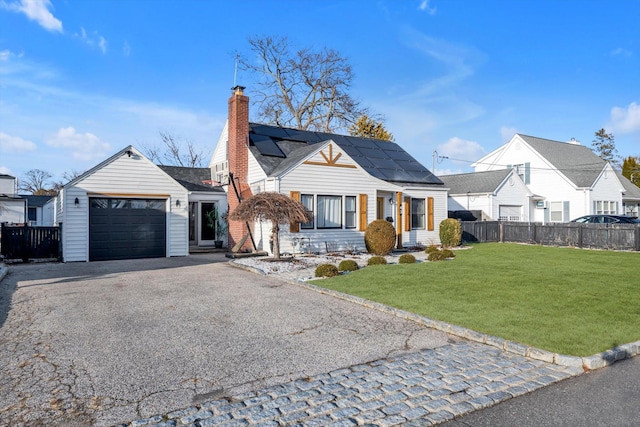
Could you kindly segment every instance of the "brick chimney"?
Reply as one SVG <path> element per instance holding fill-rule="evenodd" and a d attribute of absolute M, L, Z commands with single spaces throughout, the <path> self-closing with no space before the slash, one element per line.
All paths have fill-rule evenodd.
<path fill-rule="evenodd" d="M 228 145 L 227 143 L 229 171 L 233 176 L 238 191 L 242 200 L 252 196 L 248 183 L 249 107 L 249 98 L 243 95 L 244 86 L 237 86 L 232 88 L 233 92 L 228 102 Z M 240 221 L 229 221 L 228 236 L 228 245 L 230 249 L 246 235 L 248 230 L 245 223 Z M 228 190 L 228 199 L 229 211 L 232 212 L 240 203 L 232 184 L 230 183 Z M 250 238 L 245 243 L 240 250 L 253 249 Z"/>

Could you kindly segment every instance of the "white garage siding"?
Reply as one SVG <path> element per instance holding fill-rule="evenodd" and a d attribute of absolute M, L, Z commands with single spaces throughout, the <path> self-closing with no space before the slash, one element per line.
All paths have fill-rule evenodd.
<path fill-rule="evenodd" d="M 122 151 L 65 186 L 61 208 L 57 220 L 63 223 L 63 253 L 64 261 L 89 261 L 89 197 L 143 198 L 158 198 L 166 201 L 167 220 L 166 218 L 167 236 L 166 256 L 188 256 L 188 191 L 181 186 L 135 149 L 130 148 L 133 153 L 132 157 L 126 154 L 126 150 Z M 74 204 L 77 197 L 78 205 Z"/>

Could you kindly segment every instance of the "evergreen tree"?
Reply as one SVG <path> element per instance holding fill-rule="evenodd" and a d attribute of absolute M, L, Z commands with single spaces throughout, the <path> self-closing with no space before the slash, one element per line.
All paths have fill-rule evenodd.
<path fill-rule="evenodd" d="M 617 150 L 615 146 L 614 135 L 611 133 L 607 133 L 605 129 L 602 128 L 595 133 L 595 138 L 592 142 L 592 149 L 600 158 L 613 164 L 617 164 Z"/>
<path fill-rule="evenodd" d="M 629 156 L 624 159 L 622 166 L 622 175 L 624 176 L 637 186 L 640 187 L 640 156 Z"/>
<path fill-rule="evenodd" d="M 377 139 L 390 141 L 394 141 L 393 135 L 386 130 L 382 121 L 378 122 L 365 114 L 362 114 L 357 120 L 349 129 L 350 135 L 354 136 Z"/>

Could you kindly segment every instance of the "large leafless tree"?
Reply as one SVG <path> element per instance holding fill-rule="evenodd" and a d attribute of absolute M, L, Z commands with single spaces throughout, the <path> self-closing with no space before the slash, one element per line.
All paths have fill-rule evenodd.
<path fill-rule="evenodd" d="M 338 52 L 325 47 L 319 50 L 305 48 L 293 51 L 286 37 L 271 37 L 265 36 L 248 38 L 252 56 L 240 60 L 241 69 L 252 72 L 257 78 L 256 86 L 250 88 L 253 102 L 258 108 L 259 119 L 264 122 L 281 126 L 301 129 L 330 132 L 347 129 L 364 111 L 356 100 L 348 94 L 354 77 L 352 68 L 347 59 Z"/>
<path fill-rule="evenodd" d="M 38 169 L 31 169 L 26 172 L 24 176 L 19 182 L 18 189 L 22 192 L 27 192 L 36 195 L 54 195 L 58 193 L 52 186 L 51 180 L 52 176 L 49 172 Z"/>
<path fill-rule="evenodd" d="M 273 251 L 275 259 L 280 259 L 279 233 L 281 224 L 289 224 L 299 222 L 308 222 L 313 220 L 313 215 L 299 202 L 283 194 L 272 192 L 264 192 L 252 196 L 242 201 L 234 211 L 229 215 L 229 219 L 240 221 L 252 221 L 263 220 L 270 221 L 272 225 L 271 234 L 271 239 L 273 243 Z"/>
<path fill-rule="evenodd" d="M 198 147 L 192 142 L 187 140 L 183 141 L 170 133 L 166 132 L 159 132 L 161 141 L 161 144 L 142 146 L 142 150 L 147 157 L 154 162 L 164 165 L 180 166 L 185 167 L 204 167 L 208 158 L 208 154 L 205 150 Z"/>

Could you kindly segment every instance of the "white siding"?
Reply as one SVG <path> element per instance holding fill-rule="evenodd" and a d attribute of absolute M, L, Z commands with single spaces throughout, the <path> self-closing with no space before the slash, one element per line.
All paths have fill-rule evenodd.
<path fill-rule="evenodd" d="M 16 181 L 15 177 L 13 177 L 6 175 L 8 176 L 0 176 L 0 195 L 14 196 L 17 194 Z"/>
<path fill-rule="evenodd" d="M 449 210 L 479 210 L 484 212 L 487 217 L 498 220 L 493 215 L 493 196 L 490 194 L 478 194 L 474 195 L 455 195 L 449 196 Z"/>
<path fill-rule="evenodd" d="M 87 261 L 89 252 L 89 211 L 88 207 L 89 193 L 94 193 L 124 197 L 151 197 L 155 195 L 167 195 L 167 256 L 188 256 L 188 192 L 141 154 L 137 153 L 130 157 L 124 154 L 65 189 L 62 206 L 63 216 L 63 245 L 64 261 Z M 176 206 L 177 199 L 181 201 L 181 207 Z M 75 206 L 75 198 L 78 198 L 79 205 Z"/>
<path fill-rule="evenodd" d="M 228 121 L 226 121 L 217 143 L 210 161 L 209 167 L 212 168 L 217 164 L 227 161 L 227 154 L 228 132 Z"/>
<path fill-rule="evenodd" d="M 588 213 L 597 214 L 593 210 L 593 201 L 609 201 L 617 203 L 617 214 L 624 214 L 622 207 L 622 196 L 624 188 L 620 182 L 611 166 L 608 164 L 603 172 L 593 185 L 590 195 L 590 202 L 587 211 Z"/>
<path fill-rule="evenodd" d="M 520 221 L 529 222 L 529 191 L 520 178 L 514 173 L 511 174 L 496 191 L 496 195 L 493 199 L 493 209 L 495 219 L 499 218 L 499 206 L 521 206 L 520 217 Z"/>
<path fill-rule="evenodd" d="M 11 223 L 23 223 L 25 220 L 25 201 L 22 199 L 15 199 L 11 200 L 6 200 L 0 201 L 0 223 L 4 222 Z"/>
<path fill-rule="evenodd" d="M 53 226 L 56 221 L 56 213 L 57 197 L 51 199 L 44 205 L 43 210 L 43 219 L 42 221 L 44 226 Z"/>
<path fill-rule="evenodd" d="M 395 217 L 395 207 L 393 211 L 386 200 L 397 192 L 403 192 L 403 196 L 419 198 L 434 197 L 434 231 L 421 230 L 403 231 L 403 243 L 422 244 L 439 243 L 439 224 L 447 215 L 446 189 L 437 190 L 421 188 L 404 189 L 396 185 L 372 177 L 359 167 L 353 168 L 305 164 L 303 163 L 281 177 L 277 191 L 289 195 L 291 191 L 298 191 L 302 194 L 352 196 L 356 196 L 356 228 L 300 230 L 296 233 L 290 233 L 288 225 L 282 226 L 280 233 L 281 252 L 293 252 L 293 239 L 300 238 L 309 239 L 312 251 L 324 252 L 327 248 L 341 250 L 352 248 L 364 250 L 364 233 L 359 231 L 359 194 L 367 194 L 367 224 L 376 218 L 376 197 L 385 197 L 385 215 Z M 256 243 L 260 249 L 269 250 L 270 223 L 256 224 L 255 231 Z M 343 151 L 338 163 L 345 165 L 356 165 Z M 325 161 L 319 153 L 307 160 L 321 163 Z M 341 152 L 334 143 L 333 150 L 334 157 Z M 270 187 L 268 180 L 266 187 Z"/>

